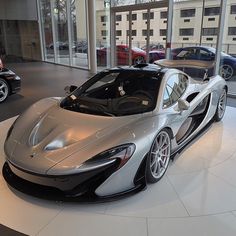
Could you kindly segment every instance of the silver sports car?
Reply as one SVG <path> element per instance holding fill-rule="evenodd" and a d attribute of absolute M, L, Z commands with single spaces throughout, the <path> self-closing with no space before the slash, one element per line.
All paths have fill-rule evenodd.
<path fill-rule="evenodd" d="M 227 87 L 225 81 L 219 75 L 208 78 L 207 71 L 209 63 L 197 61 L 176 61 L 160 60 L 157 65 L 141 64 L 135 66 L 109 69 L 99 73 L 64 98 L 47 98 L 39 101 L 18 117 L 9 130 L 5 142 L 6 161 L 3 168 L 3 175 L 7 183 L 20 191 L 45 198 L 64 200 L 71 199 L 76 200 L 95 201 L 115 198 L 122 195 L 136 192 L 145 188 L 147 184 L 156 182 L 162 178 L 166 171 L 171 157 L 178 152 L 212 121 L 220 121 L 224 115 L 226 104 Z M 182 71 L 175 69 L 179 67 L 192 67 L 206 70 L 204 78 L 200 80 L 195 80 Z"/>

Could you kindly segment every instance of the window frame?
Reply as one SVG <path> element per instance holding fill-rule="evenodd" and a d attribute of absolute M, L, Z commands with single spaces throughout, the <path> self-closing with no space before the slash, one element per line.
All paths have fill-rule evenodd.
<path fill-rule="evenodd" d="M 220 7 L 218 6 L 211 7 L 209 6 L 207 7 L 205 7 L 204 10 L 204 16 L 208 17 L 209 16 L 216 16 L 220 15 Z M 210 9 L 209 11 L 206 15 L 206 8 L 207 10 Z M 217 9 L 218 11 L 216 14 L 214 10 Z M 211 9 L 213 11 L 210 12 Z"/>
<path fill-rule="evenodd" d="M 194 28 L 179 28 L 179 36 L 194 36 Z M 191 30 L 191 33 L 189 34 L 184 33 L 184 35 L 182 31 L 188 31 L 186 30 Z"/>
<path fill-rule="evenodd" d="M 192 8 L 190 9 L 180 9 L 180 18 L 184 18 L 195 17 L 196 15 L 196 8 Z M 190 12 L 194 14 L 188 15 L 189 14 L 186 15 L 182 14 L 188 12 L 188 14 L 191 10 L 193 12 Z"/>
<path fill-rule="evenodd" d="M 228 27 L 228 36 L 236 36 L 236 27 Z M 235 34 L 231 32 L 231 31 L 235 31 Z"/>
<path fill-rule="evenodd" d="M 236 4 L 232 4 L 230 7 L 230 14 L 236 14 L 236 8 Z M 233 9 L 234 7 L 235 9 Z"/>

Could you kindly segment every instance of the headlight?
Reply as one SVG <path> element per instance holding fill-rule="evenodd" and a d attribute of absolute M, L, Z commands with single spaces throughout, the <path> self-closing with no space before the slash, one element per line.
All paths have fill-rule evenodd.
<path fill-rule="evenodd" d="M 89 170 L 98 168 L 103 166 L 108 165 L 116 161 L 117 160 L 119 160 L 119 164 L 118 168 L 121 168 L 130 158 L 133 154 L 135 150 L 135 145 L 133 144 L 125 144 L 105 151 L 88 160 L 82 164 L 79 168 L 81 170 Z"/>

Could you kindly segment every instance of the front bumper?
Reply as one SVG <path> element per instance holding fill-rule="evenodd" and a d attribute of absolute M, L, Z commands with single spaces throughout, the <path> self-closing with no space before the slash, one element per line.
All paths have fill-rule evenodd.
<path fill-rule="evenodd" d="M 21 80 L 19 79 L 15 79 L 13 80 L 9 80 L 11 88 L 11 93 L 14 93 L 12 94 L 19 92 L 21 88 Z"/>
<path fill-rule="evenodd" d="M 142 170 L 138 171 L 137 176 L 137 180 L 134 188 L 118 194 L 101 197 L 95 194 L 95 190 L 117 169 L 117 163 L 113 163 L 108 167 L 99 169 L 99 171 L 93 171 L 82 173 L 76 175 L 62 176 L 54 176 L 38 175 L 21 170 L 9 163 L 5 161 L 2 172 L 4 178 L 9 185 L 15 189 L 21 192 L 37 197 L 50 200 L 65 201 L 95 202 L 101 202 L 110 200 L 114 200 L 122 196 L 132 194 L 138 192 L 146 187 L 146 180 L 143 176 Z"/>

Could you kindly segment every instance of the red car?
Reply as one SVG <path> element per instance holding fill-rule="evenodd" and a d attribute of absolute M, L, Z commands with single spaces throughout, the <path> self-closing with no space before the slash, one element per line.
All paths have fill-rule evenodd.
<path fill-rule="evenodd" d="M 117 63 L 119 65 L 128 65 L 129 63 L 129 47 L 126 45 L 116 45 L 116 49 Z M 137 64 L 141 63 L 146 62 L 146 52 L 143 50 L 136 47 L 134 47 L 130 50 L 132 50 L 132 64 Z M 99 49 L 97 49 L 97 55 L 98 65 L 104 65 L 108 62 L 106 62 L 107 58 L 107 51 L 110 51 L 110 48 L 104 48 L 106 47 Z"/>

